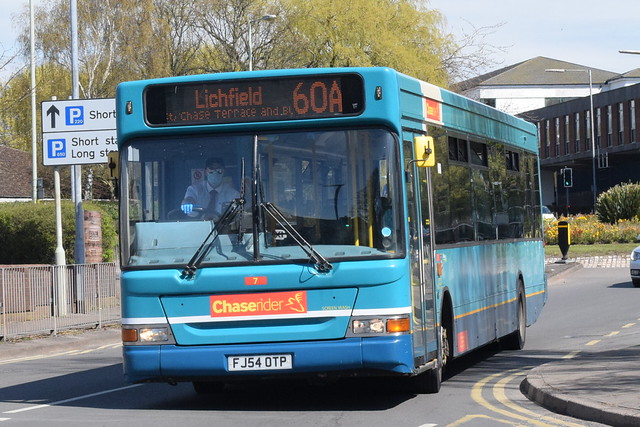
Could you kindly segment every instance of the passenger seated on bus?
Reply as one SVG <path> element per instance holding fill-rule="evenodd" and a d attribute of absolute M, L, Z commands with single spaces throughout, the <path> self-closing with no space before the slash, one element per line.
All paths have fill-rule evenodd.
<path fill-rule="evenodd" d="M 207 219 L 218 219 L 226 206 L 229 203 L 234 199 L 239 197 L 240 193 L 236 190 L 228 183 L 224 182 L 225 167 L 224 162 L 221 158 L 208 158 L 205 163 L 205 170 L 204 179 L 189 186 L 186 191 L 181 207 L 182 212 L 191 217 L 201 217 Z"/>

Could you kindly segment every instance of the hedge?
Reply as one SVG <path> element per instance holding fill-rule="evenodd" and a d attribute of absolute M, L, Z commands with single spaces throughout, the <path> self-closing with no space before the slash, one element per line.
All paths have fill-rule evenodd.
<path fill-rule="evenodd" d="M 55 203 L 51 201 L 34 203 L 28 202 L 0 203 L 0 264 L 51 264 L 55 263 L 56 232 Z M 83 202 L 83 210 L 99 211 L 102 219 L 101 223 L 103 258 L 103 262 L 113 262 L 116 258 L 116 248 L 118 243 L 117 228 L 117 202 Z M 75 205 L 70 201 L 63 201 L 61 205 L 62 218 L 63 244 L 66 262 L 70 264 L 74 264 L 75 230 Z"/>

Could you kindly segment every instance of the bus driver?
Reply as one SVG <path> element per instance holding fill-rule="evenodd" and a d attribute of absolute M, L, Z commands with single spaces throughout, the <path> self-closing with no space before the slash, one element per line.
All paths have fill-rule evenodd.
<path fill-rule="evenodd" d="M 201 215 L 193 209 L 198 208 L 203 209 L 203 218 L 218 219 L 223 211 L 223 207 L 234 199 L 240 196 L 239 192 L 237 191 L 228 183 L 223 182 L 225 170 L 224 161 L 220 158 L 208 158 L 205 163 L 205 178 L 193 184 L 188 187 L 181 205 L 182 212 L 192 217 Z"/>

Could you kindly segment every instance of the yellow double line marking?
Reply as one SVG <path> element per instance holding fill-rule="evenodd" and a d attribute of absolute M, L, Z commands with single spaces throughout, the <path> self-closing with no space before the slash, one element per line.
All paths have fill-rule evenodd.
<path fill-rule="evenodd" d="M 533 367 L 529 367 L 522 369 L 515 369 L 490 375 L 479 381 L 472 387 L 471 396 L 474 401 L 486 409 L 494 413 L 498 414 L 499 418 L 481 414 L 468 415 L 449 425 L 451 427 L 457 427 L 478 418 L 488 419 L 502 424 L 513 425 L 522 425 L 551 426 L 549 427 L 561 426 L 580 427 L 581 425 L 538 414 L 519 405 L 510 400 L 506 395 L 506 389 L 508 384 L 517 378 L 525 376 L 527 371 Z M 490 402 L 483 396 L 483 392 L 486 386 L 492 381 L 496 381 L 492 388 L 492 393 L 496 402 L 506 408 L 506 410 Z"/>
<path fill-rule="evenodd" d="M 460 426 L 477 419 L 487 419 L 494 423 L 510 425 L 521 425 L 525 423 L 529 425 L 544 426 L 560 426 L 581 427 L 582 425 L 538 414 L 515 403 L 508 398 L 505 391 L 508 384 L 518 377 L 522 377 L 533 367 L 526 367 L 493 374 L 479 381 L 472 387 L 471 396 L 474 401 L 486 409 L 498 415 L 494 416 L 482 414 L 473 414 L 467 415 L 448 425 L 450 427 Z M 493 397 L 498 404 L 505 408 L 500 407 L 488 401 L 483 395 L 486 385 L 495 380 L 492 390 Z M 637 321 L 623 325 L 618 331 L 613 331 L 603 337 L 612 337 L 618 335 L 622 329 L 627 329 L 637 325 Z M 564 359 L 570 359 L 576 357 L 581 351 L 573 351 L 561 357 Z M 594 346 L 603 340 L 598 339 L 587 342 L 585 346 Z"/>

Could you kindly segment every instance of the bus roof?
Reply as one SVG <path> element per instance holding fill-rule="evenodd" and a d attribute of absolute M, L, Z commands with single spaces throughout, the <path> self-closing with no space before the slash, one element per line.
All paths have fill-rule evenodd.
<path fill-rule="evenodd" d="M 254 126 L 259 122 L 262 129 L 291 127 L 290 116 L 270 117 L 266 119 L 228 120 L 213 121 L 202 124 L 189 122 L 180 127 L 167 123 L 156 124 L 149 120 L 149 112 L 158 105 L 144 105 L 150 87 L 179 87 L 200 84 L 223 85 L 238 81 L 253 81 L 257 84 L 280 79 L 304 79 L 313 76 L 362 76 L 362 105 L 351 114 L 301 116 L 299 126 L 328 126 L 327 119 L 337 126 L 341 120 L 343 125 L 381 123 L 399 131 L 403 128 L 414 128 L 425 133 L 427 124 L 440 125 L 459 132 L 472 134 L 483 138 L 505 142 L 530 151 L 538 151 L 537 130 L 535 125 L 458 94 L 385 67 L 356 67 L 352 68 L 318 68 L 266 70 L 195 75 L 163 78 L 120 83 L 117 90 L 117 108 L 118 138 L 120 144 L 131 136 L 154 133 L 239 131 Z M 351 81 L 341 87 L 344 91 L 355 84 Z M 283 107 L 282 101 L 276 101 L 275 107 Z"/>

